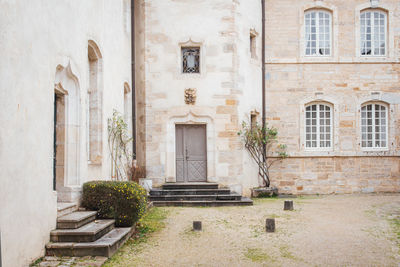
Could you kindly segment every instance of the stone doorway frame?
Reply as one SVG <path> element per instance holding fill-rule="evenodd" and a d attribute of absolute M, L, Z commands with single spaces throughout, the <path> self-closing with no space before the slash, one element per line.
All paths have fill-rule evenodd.
<path fill-rule="evenodd" d="M 196 114 L 190 111 L 183 115 L 179 115 L 171 116 L 167 124 L 167 133 L 166 156 L 165 160 L 166 164 L 166 182 L 176 182 L 176 147 L 175 124 L 201 124 L 206 125 L 206 136 L 207 158 L 207 182 L 217 182 L 216 175 L 215 176 L 216 171 L 215 167 L 216 163 L 215 150 L 215 128 L 214 121 L 211 116 L 205 115 L 200 115 Z"/>
<path fill-rule="evenodd" d="M 62 179 L 57 179 L 57 173 L 56 174 L 56 181 L 57 202 L 77 202 L 79 199 L 81 189 L 80 184 L 80 160 L 81 136 L 80 132 L 81 128 L 81 101 L 80 88 L 77 76 L 72 72 L 70 63 L 65 67 L 59 64 L 56 69 L 54 91 L 54 97 L 57 93 L 64 105 L 57 111 L 62 119 L 59 123 L 63 123 L 63 127 L 59 128 L 63 131 L 57 133 L 56 143 L 58 139 L 62 143 L 60 147 L 61 151 L 57 151 L 56 160 L 60 159 L 62 163 L 56 167 L 60 169 L 58 174 L 62 176 Z"/>

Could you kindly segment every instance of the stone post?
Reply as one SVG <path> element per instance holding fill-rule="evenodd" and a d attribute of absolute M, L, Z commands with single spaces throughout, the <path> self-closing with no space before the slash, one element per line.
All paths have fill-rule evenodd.
<path fill-rule="evenodd" d="M 200 221 L 193 221 L 193 231 L 201 231 L 202 229 L 202 222 Z"/>
<path fill-rule="evenodd" d="M 295 209 L 293 207 L 293 201 L 284 201 L 284 210 L 291 210 Z"/>
<path fill-rule="evenodd" d="M 270 219 L 266 219 L 266 232 L 275 232 L 275 219 L 273 218 L 268 218 Z"/>

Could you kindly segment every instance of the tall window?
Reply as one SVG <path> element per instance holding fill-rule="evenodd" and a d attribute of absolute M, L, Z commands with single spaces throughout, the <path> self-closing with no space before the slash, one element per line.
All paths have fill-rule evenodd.
<path fill-rule="evenodd" d="M 361 55 L 382 56 L 386 55 L 386 13 L 379 11 L 366 11 L 361 13 L 360 29 L 361 45 Z"/>
<path fill-rule="evenodd" d="M 331 15 L 329 12 L 317 10 L 313 10 L 305 13 L 305 55 L 310 56 L 327 56 L 331 55 Z"/>
<path fill-rule="evenodd" d="M 305 115 L 306 123 L 306 127 L 305 131 L 306 137 L 306 148 L 322 148 L 324 149 L 332 147 L 332 109 L 329 105 L 323 104 L 312 104 L 307 106 Z"/>
<path fill-rule="evenodd" d="M 256 51 L 256 34 L 252 33 L 250 33 L 250 50 L 251 58 L 255 59 L 257 58 Z"/>
<path fill-rule="evenodd" d="M 361 124 L 362 140 L 361 144 L 363 148 L 387 148 L 387 109 L 384 105 L 376 104 L 368 104 L 361 107 Z"/>
<path fill-rule="evenodd" d="M 182 47 L 182 67 L 183 73 L 200 73 L 200 47 Z"/>
<path fill-rule="evenodd" d="M 102 164 L 102 128 L 103 130 L 102 120 L 102 56 L 96 43 L 89 41 L 88 44 L 89 77 L 88 100 L 87 120 L 88 141 L 87 139 L 88 159 L 91 164 Z"/>

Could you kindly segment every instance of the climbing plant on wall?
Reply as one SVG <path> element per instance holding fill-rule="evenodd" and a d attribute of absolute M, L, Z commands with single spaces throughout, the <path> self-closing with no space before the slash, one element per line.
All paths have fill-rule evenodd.
<path fill-rule="evenodd" d="M 118 111 L 114 110 L 112 118 L 108 118 L 108 143 L 110 152 L 111 160 L 111 177 L 116 180 L 128 180 L 131 175 L 131 171 L 133 168 L 133 159 L 134 155 L 131 150 L 133 138 L 129 135 L 127 123 L 124 120 L 122 115 Z"/>

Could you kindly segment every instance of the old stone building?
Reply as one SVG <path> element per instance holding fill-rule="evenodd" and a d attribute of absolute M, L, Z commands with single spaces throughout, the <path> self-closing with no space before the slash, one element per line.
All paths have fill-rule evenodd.
<path fill-rule="evenodd" d="M 146 176 L 156 186 L 169 182 L 216 182 L 244 195 L 250 195 L 250 189 L 261 185 L 258 169 L 237 134 L 243 121 L 262 121 L 262 81 L 265 81 L 265 106 L 267 123 L 279 129 L 279 142 L 287 144 L 289 157 L 271 168 L 271 181 L 281 192 L 296 194 L 315 194 L 369 192 L 400 192 L 400 5 L 398 0 L 265 0 L 265 62 L 262 61 L 263 12 L 261 0 L 151 0 L 21 1 L 1 0 L 0 5 L 0 102 L 1 106 L 0 157 L 1 167 L 0 206 L 0 260 L 4 266 L 24 266 L 42 255 L 51 230 L 55 228 L 58 203 L 78 203 L 83 182 L 96 179 L 110 179 L 110 159 L 107 144 L 107 121 L 114 109 L 124 113 L 129 123 L 133 116 L 137 164 L 146 168 Z"/>
<path fill-rule="evenodd" d="M 265 62 L 266 122 L 278 129 L 280 142 L 288 145 L 289 158 L 274 166 L 271 171 L 272 182 L 281 192 L 299 194 L 368 192 L 398 192 L 400 188 L 399 134 L 399 58 L 400 54 L 399 1 L 340 0 L 324 1 L 271 1 L 265 3 L 266 29 Z M 137 74 L 138 162 L 147 168 L 147 176 L 157 184 L 180 181 L 214 181 L 248 195 L 249 189 L 260 184 L 257 169 L 237 135 L 242 121 L 249 122 L 252 115 L 261 121 L 262 90 L 261 85 L 261 1 L 232 1 L 228 0 L 192 1 L 139 1 L 137 19 Z M 197 55 L 198 69 L 189 72 L 185 70 L 185 55 L 189 47 Z M 197 97 L 195 103 L 185 104 L 185 91 L 193 87 Z M 199 136 L 205 141 L 197 144 Z"/>
<path fill-rule="evenodd" d="M 287 144 L 290 158 L 275 167 L 272 174 L 274 183 L 282 191 L 296 194 L 319 193 L 390 192 L 399 192 L 400 188 L 400 79 L 400 44 L 399 19 L 400 5 L 398 1 L 267 1 L 266 14 L 266 85 L 267 121 L 278 128 L 281 141 Z M 285 10 L 284 15 L 278 10 Z"/>
<path fill-rule="evenodd" d="M 257 169 L 249 157 L 237 135 L 242 120 L 250 116 L 251 112 L 259 113 L 261 106 L 261 1 L 206 0 L 205 1 L 138 1 L 135 17 L 137 21 L 136 42 L 136 76 L 138 133 L 137 138 L 137 164 L 146 166 L 147 178 L 153 179 L 155 186 L 165 182 L 200 181 L 217 182 L 224 185 L 229 185 L 238 192 L 258 184 Z M 188 88 L 196 91 L 196 100 L 192 103 L 185 103 L 185 92 Z M 191 57 L 191 53 L 196 53 L 193 60 L 197 62 L 193 70 L 186 69 L 185 56 Z M 253 47 L 253 55 L 249 46 L 251 40 Z"/>

